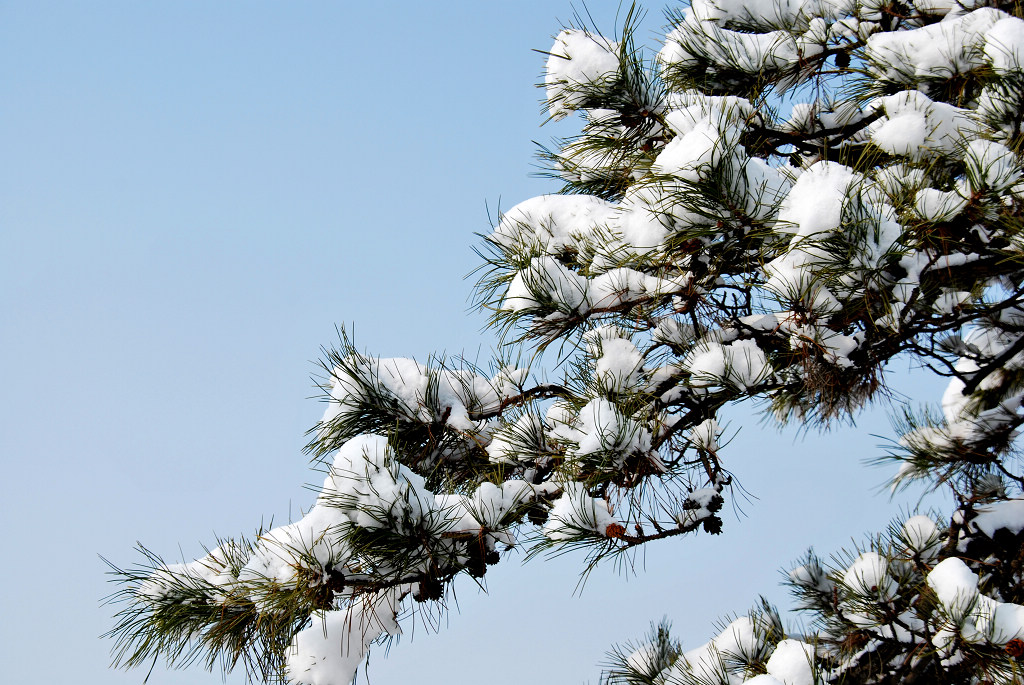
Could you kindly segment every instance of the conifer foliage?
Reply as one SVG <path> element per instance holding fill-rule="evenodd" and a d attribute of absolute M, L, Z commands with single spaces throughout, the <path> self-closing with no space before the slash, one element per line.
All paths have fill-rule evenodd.
<path fill-rule="evenodd" d="M 242 539 L 223 540 L 201 560 L 174 565 L 147 551 L 136 568 L 116 569 L 114 657 L 124 667 L 163 657 L 170 663 L 245 668 L 254 678 L 312 685 L 345 685 L 374 643 L 396 634 L 409 611 L 440 606 L 456 576 L 482 577 L 516 545 L 534 553 L 580 547 L 591 565 L 666 538 L 720 533 L 733 479 L 717 416 L 726 405 L 758 397 L 774 420 L 822 424 L 854 414 L 883 390 L 886 364 L 900 356 L 950 380 L 936 412 L 906 416 L 894 459 L 894 488 L 922 480 L 951 491 L 956 509 L 943 517 L 913 516 L 829 564 L 811 555 L 789 577 L 811 630 L 792 634 L 773 607 L 762 604 L 701 646 L 685 652 L 662 624 L 642 643 L 612 650 L 603 679 L 612 684 L 1020 683 L 1024 656 L 1024 476 L 1014 441 L 1024 420 L 1024 23 L 1020 3 L 980 0 L 697 0 L 669 13 L 670 31 L 656 55 L 637 47 L 632 13 L 615 37 L 581 25 L 562 29 L 547 53 L 544 86 L 550 118 L 580 115 L 582 133 L 541 152 L 547 173 L 562 183 L 560 192 L 527 200 L 504 212 L 483 239 L 476 297 L 502 341 L 501 356 L 486 370 L 457 359 L 383 359 L 362 352 L 344 335 L 322 362 L 326 413 L 310 434 L 308 450 L 325 475 L 317 500 L 301 520 Z M 560 354 L 551 378 L 518 362 L 550 347 Z"/>

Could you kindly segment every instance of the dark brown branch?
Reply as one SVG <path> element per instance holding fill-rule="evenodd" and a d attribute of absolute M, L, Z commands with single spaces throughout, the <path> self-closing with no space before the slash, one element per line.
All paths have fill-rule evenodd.
<path fill-rule="evenodd" d="M 855 122 L 835 127 L 806 132 L 789 132 L 753 125 L 750 129 L 751 138 L 746 144 L 758 151 L 763 151 L 763 146 L 769 145 L 772 153 L 778 153 L 779 148 L 790 145 L 813 152 L 823 147 L 830 148 L 834 146 L 835 142 L 832 138 L 837 137 L 841 139 L 847 138 L 864 129 L 883 115 L 880 110 L 870 114 Z M 821 143 L 811 145 L 807 142 L 824 139 Z"/>
<path fill-rule="evenodd" d="M 469 419 L 475 421 L 485 420 L 499 416 L 510 406 L 517 405 L 532 399 L 542 399 L 554 397 L 571 397 L 571 392 L 563 386 L 556 384 L 543 384 L 523 391 L 518 395 L 503 399 L 497 408 L 485 411 L 473 412 L 468 413 Z"/>
<path fill-rule="evenodd" d="M 966 382 L 961 394 L 967 395 L 976 390 L 982 381 L 995 371 L 1004 367 L 1006 363 L 1024 349 L 1024 336 L 1021 336 L 1010 346 L 991 361 L 979 370 Z"/>

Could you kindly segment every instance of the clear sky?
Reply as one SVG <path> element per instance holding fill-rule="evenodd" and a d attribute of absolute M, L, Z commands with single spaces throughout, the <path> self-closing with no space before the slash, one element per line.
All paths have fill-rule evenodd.
<path fill-rule="evenodd" d="M 111 613 L 99 600 L 110 591 L 99 554 L 123 566 L 137 562 L 136 540 L 171 560 L 192 559 L 219 534 L 251 533 L 262 522 L 285 522 L 313 500 L 303 434 L 323 413 L 310 378 L 322 346 L 333 343 L 336 324 L 354 325 L 357 345 L 377 355 L 426 357 L 432 350 L 486 357 L 495 342 L 468 304 L 475 245 L 496 210 L 557 187 L 534 176 L 534 142 L 574 132 L 573 124 L 543 127 L 536 84 L 552 37 L 574 11 L 564 1 L 468 2 L 66 2 L 0 1 L 0 485 L 5 544 L 0 549 L 3 595 L 0 646 L 6 682 L 140 683 L 146 673 L 108 671 Z M 726 462 L 755 499 L 740 501 L 746 516 L 728 518 L 723 536 L 666 540 L 636 560 L 635 576 L 599 568 L 581 594 L 574 594 L 580 557 L 502 563 L 488 574 L 488 596 L 466 581 L 436 634 L 417 621 L 388 653 L 374 651 L 369 672 L 373 683 L 511 684 L 596 682 L 603 653 L 612 643 L 640 637 L 650 620 L 667 615 L 690 648 L 711 637 L 715 619 L 749 608 L 760 592 L 786 605 L 779 572 L 812 544 L 825 554 L 884 525 L 920 492 L 891 500 L 877 488 L 888 472 L 863 466 L 892 432 L 882 412 L 866 414 L 858 426 L 820 435 L 766 427 L 742 410 L 733 414 Z M 220 673 L 168 671 L 159 663 L 150 683 L 220 683 Z M 617 2 L 595 0 L 589 9 L 599 27 L 614 32 Z M 662 23 L 661 5 L 652 5 L 644 27 L 652 42 Z M 937 400 L 934 384 L 905 386 L 922 400 Z"/>

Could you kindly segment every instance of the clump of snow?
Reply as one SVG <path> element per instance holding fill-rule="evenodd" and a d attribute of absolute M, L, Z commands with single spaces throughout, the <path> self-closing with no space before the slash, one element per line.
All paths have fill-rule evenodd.
<path fill-rule="evenodd" d="M 634 389 L 640 384 L 643 367 L 643 355 L 632 341 L 621 335 L 616 329 L 602 327 L 587 334 L 589 351 L 594 359 L 594 377 L 605 391 L 611 393 L 627 392 Z"/>
<path fill-rule="evenodd" d="M 691 430 L 690 437 L 691 442 L 698 448 L 713 452 L 718 451 L 718 439 L 721 434 L 721 429 L 717 421 L 713 418 L 704 421 L 697 425 Z"/>
<path fill-rule="evenodd" d="M 877 99 L 875 106 L 883 109 L 885 116 L 871 124 L 868 130 L 872 141 L 882 149 L 894 155 L 904 155 L 913 160 L 922 160 L 935 155 L 952 155 L 962 151 L 968 142 L 979 135 L 980 127 L 971 110 L 961 109 L 943 102 L 935 102 L 919 90 L 908 90 Z"/>
<path fill-rule="evenodd" d="M 849 167 L 832 162 L 817 162 L 800 175 L 782 202 L 774 230 L 790 239 L 790 247 L 765 265 L 765 288 L 786 306 L 809 315 L 813 319 L 840 310 L 840 300 L 861 295 L 866 285 L 865 278 L 885 262 L 901 234 L 901 227 L 893 218 L 892 208 L 882 203 L 880 190 Z M 805 314 L 788 318 L 778 319 L 777 323 L 794 337 L 794 348 L 809 347 L 823 351 L 832 363 L 849 366 L 848 355 L 858 346 L 855 339 L 832 332 L 804 327 Z M 828 247 L 831 242 L 842 248 L 838 251 Z"/>
<path fill-rule="evenodd" d="M 577 29 L 565 29 L 559 33 L 550 51 L 546 66 L 545 82 L 550 115 L 554 118 L 562 118 L 582 104 L 588 95 L 612 83 L 618 75 L 620 46 L 615 42 L 601 36 Z"/>
<path fill-rule="evenodd" d="M 825 571 L 817 561 L 813 560 L 807 564 L 796 567 L 789 572 L 789 577 L 792 582 L 803 587 L 816 590 L 820 592 L 831 592 L 834 587 L 834 583 L 828 576 Z"/>
<path fill-rule="evenodd" d="M 750 33 L 728 30 L 710 21 L 703 21 L 692 12 L 687 12 L 687 19 L 668 34 L 665 45 L 658 55 L 659 62 L 666 68 L 678 67 L 691 68 L 701 65 L 704 58 L 709 57 L 715 65 L 727 69 L 732 68 L 751 74 L 784 69 L 798 62 L 800 58 L 796 40 L 787 31 L 773 31 L 765 33 Z"/>
<path fill-rule="evenodd" d="M 685 290 L 691 279 L 689 274 L 672 278 L 660 278 L 625 267 L 617 267 L 599 275 L 589 281 L 587 295 L 589 309 L 612 309 L 624 304 L 641 300 L 647 297 L 665 295 Z"/>
<path fill-rule="evenodd" d="M 319 506 L 337 508 L 355 525 L 362 528 L 390 527 L 401 531 L 413 528 L 431 507 L 433 496 L 426 488 L 423 478 L 398 462 L 384 436 L 366 434 L 349 440 L 337 452 L 317 502 Z"/>
<path fill-rule="evenodd" d="M 676 319 L 669 317 L 665 317 L 659 321 L 657 325 L 652 332 L 652 338 L 658 343 L 681 347 L 684 347 L 693 340 L 695 332 L 692 324 L 683 323 Z"/>
<path fill-rule="evenodd" d="M 568 482 L 563 485 L 563 494 L 556 500 L 543 529 L 543 534 L 552 541 L 562 541 L 572 539 L 584 534 L 591 533 L 606 535 L 608 526 L 619 523 L 611 513 L 607 502 L 593 498 L 588 494 L 584 485 L 577 482 Z"/>
<path fill-rule="evenodd" d="M 690 385 L 697 387 L 719 386 L 724 384 L 743 389 L 751 388 L 767 379 L 772 373 L 771 367 L 763 350 L 752 340 L 737 340 L 727 344 L 712 342 L 702 344 L 685 360 L 684 365 L 691 374 Z"/>
<path fill-rule="evenodd" d="M 658 651 L 656 646 L 652 644 L 648 644 L 640 647 L 633 652 L 627 657 L 626 662 L 630 668 L 635 671 L 643 674 L 649 678 L 655 678 L 659 672 Z"/>
<path fill-rule="evenodd" d="M 945 15 L 955 9 L 960 9 L 961 3 L 956 0 L 915 0 L 915 6 L 918 11 L 925 14 Z"/>
<path fill-rule="evenodd" d="M 743 685 L 785 685 L 779 680 L 768 673 L 755 676 L 754 677 L 743 681 Z"/>
<path fill-rule="evenodd" d="M 708 116 L 683 134 L 675 136 L 658 155 L 652 166 L 652 171 L 658 174 L 671 175 L 683 180 L 696 182 L 710 175 L 711 171 L 720 164 L 724 152 L 729 143 L 723 139 L 722 131 Z"/>
<path fill-rule="evenodd" d="M 687 496 L 685 505 L 681 513 L 676 515 L 676 520 L 681 526 L 689 527 L 713 515 L 721 506 L 723 499 L 719 489 L 714 487 L 706 487 L 693 490 Z"/>
<path fill-rule="evenodd" d="M 887 561 L 876 552 L 870 551 L 861 554 L 846 570 L 843 575 L 843 583 L 855 593 L 888 599 L 892 597 L 898 589 L 898 585 L 889 572 Z"/>
<path fill-rule="evenodd" d="M 942 191 L 932 188 L 922 188 L 917 194 L 915 199 L 914 210 L 917 215 L 926 221 L 935 222 L 943 222 L 951 220 L 961 213 L 967 204 L 967 200 L 957 193 L 949 191 Z"/>
<path fill-rule="evenodd" d="M 602 227 L 608 225 L 616 215 L 618 210 L 614 204 L 597 197 L 585 195 L 542 195 L 519 203 L 503 214 L 498 225 L 490 236 L 490 240 L 511 254 L 526 253 L 557 255 L 568 248 L 577 250 Z"/>
<path fill-rule="evenodd" d="M 849 357 L 858 347 L 858 343 L 855 337 L 843 335 L 824 327 L 799 324 L 791 317 L 780 323 L 779 330 L 789 332 L 791 346 L 794 350 L 803 349 L 812 354 L 820 354 L 824 360 L 843 368 L 850 367 L 853 363 Z"/>
<path fill-rule="evenodd" d="M 480 433 L 484 424 L 470 418 L 470 413 L 496 409 L 505 395 L 498 392 L 513 394 L 517 392 L 516 385 L 522 383 L 524 373 L 516 370 L 502 370 L 491 380 L 466 369 L 434 369 L 407 358 L 374 358 L 353 354 L 332 371 L 330 399 L 321 422 L 321 433 L 331 434 L 333 424 L 364 413 L 367 402 L 380 406 L 373 398 L 383 396 L 395 407 L 396 420 L 435 423 L 445 416 L 447 425 L 470 434 Z"/>
<path fill-rule="evenodd" d="M 316 505 L 301 519 L 291 524 L 272 529 L 259 538 L 247 563 L 239 572 L 238 578 L 242 583 L 252 582 L 253 586 L 250 596 L 261 612 L 270 611 L 272 607 L 267 602 L 262 592 L 265 580 L 277 585 L 293 585 L 299 582 L 301 571 L 307 571 L 318 577 L 324 568 L 344 565 L 351 556 L 351 551 L 340 536 L 340 527 L 349 521 L 343 510 L 332 507 Z"/>
<path fill-rule="evenodd" d="M 314 612 L 311 617 L 311 625 L 297 633 L 287 654 L 285 676 L 291 685 L 348 685 L 352 680 L 358 667 L 375 641 L 385 634 L 396 635 L 402 633 L 396 620 L 403 589 L 397 588 L 356 600 L 344 611 Z"/>
<path fill-rule="evenodd" d="M 919 556 L 926 561 L 933 559 L 938 555 L 941 547 L 940 540 L 941 532 L 930 517 L 922 515 L 916 515 L 907 520 L 903 527 L 903 535 L 907 542 L 911 552 Z"/>
<path fill-rule="evenodd" d="M 587 309 L 587 279 L 570 270 L 563 264 L 553 257 L 546 255 L 532 259 L 527 267 L 517 272 L 509 286 L 502 303 L 503 307 L 512 311 L 520 311 L 538 307 L 551 306 L 563 313 L 577 312 L 584 313 Z"/>
<path fill-rule="evenodd" d="M 876 170 L 875 175 L 875 183 L 877 188 L 891 201 L 904 194 L 913 193 L 925 184 L 925 175 L 923 170 L 909 165 L 903 162 L 898 162 Z"/>
<path fill-rule="evenodd" d="M 205 556 L 190 563 L 165 565 L 153 571 L 147 579 L 140 584 L 136 591 L 138 595 L 152 601 L 156 601 L 173 596 L 182 585 L 186 588 L 207 591 L 214 589 L 212 599 L 218 600 L 223 598 L 223 591 L 218 588 L 225 588 L 235 583 L 237 579 L 232 569 L 231 559 L 239 550 L 230 542 L 222 546 L 214 549 Z"/>
<path fill-rule="evenodd" d="M 765 288 L 783 303 L 799 303 L 801 308 L 816 315 L 822 315 L 838 311 L 841 307 L 833 292 L 822 284 L 817 272 L 830 262 L 816 250 L 803 248 L 796 248 L 788 251 L 765 265 L 766 280 Z"/>
<path fill-rule="evenodd" d="M 782 204 L 778 216 L 778 230 L 794 233 L 798 236 L 804 238 L 836 230 L 841 225 L 842 209 L 850 194 L 851 186 L 858 182 L 858 177 L 852 168 L 833 162 L 817 162 L 807 169 L 793 185 Z"/>
<path fill-rule="evenodd" d="M 651 434 L 645 427 L 623 414 L 615 404 L 605 398 L 595 398 L 582 408 L 578 415 L 578 447 L 571 451 L 573 456 L 580 457 L 600 453 L 613 453 L 617 464 L 621 463 L 630 453 L 639 452 L 644 453 L 649 452 L 651 444 Z"/>
<path fill-rule="evenodd" d="M 814 659 L 814 647 L 802 641 L 793 639 L 785 639 L 779 642 L 766 664 L 767 673 L 786 685 L 813 685 L 814 681 L 812 666 Z"/>
<path fill-rule="evenodd" d="M 435 528 L 440 535 L 457 532 L 475 532 L 486 531 L 493 539 L 508 545 L 514 545 L 516 541 L 505 519 L 523 504 L 534 499 L 537 493 L 534 487 L 522 480 L 512 480 L 499 484 L 483 482 L 472 495 L 436 495 L 436 508 L 440 511 L 443 524 Z"/>
<path fill-rule="evenodd" d="M 1018 18 L 1003 15 L 985 34 L 984 53 L 994 70 L 1000 74 L 1019 74 L 1024 63 L 1024 21 Z"/>
<path fill-rule="evenodd" d="M 987 504 L 980 505 L 976 508 L 977 516 L 970 521 L 970 527 L 983 533 L 990 538 L 994 537 L 997 530 L 1006 529 L 1016 535 L 1021 533 L 1024 528 L 1024 499 L 1016 498 Z"/>
<path fill-rule="evenodd" d="M 913 83 L 917 80 L 934 79 L 947 79 L 957 74 L 969 72 L 983 66 L 982 49 L 986 35 L 1005 14 L 990 8 L 982 8 L 953 19 L 906 31 L 877 32 L 868 39 L 865 54 L 870 71 L 875 77 L 899 83 Z"/>
<path fill-rule="evenodd" d="M 950 557 L 937 564 L 929 573 L 926 580 L 952 621 L 963 624 L 959 631 L 965 640 L 975 642 L 985 640 L 1001 645 L 1024 636 L 1024 606 L 999 602 L 979 592 L 979 578 L 960 558 Z"/>
<path fill-rule="evenodd" d="M 486 448 L 490 461 L 497 463 L 515 463 L 520 460 L 530 460 L 535 458 L 545 449 L 543 444 L 544 424 L 539 416 L 531 412 L 524 412 L 513 422 L 503 425 L 493 434 L 492 439 Z"/>
<path fill-rule="evenodd" d="M 973 140 L 967 147 L 965 156 L 966 170 L 966 177 L 972 191 L 977 192 L 985 190 L 997 193 L 1003 193 L 1021 179 L 1021 169 L 1013 152 L 1003 144 L 986 140 Z"/>
<path fill-rule="evenodd" d="M 323 569 L 344 566 L 352 554 L 343 537 L 344 528 L 352 525 L 364 528 L 390 527 L 399 531 L 411 530 L 433 506 L 434 496 L 426 490 L 422 477 L 396 462 L 385 437 L 367 434 L 351 439 L 338 450 L 314 507 L 298 521 L 270 530 L 259 538 L 249 560 L 237 575 L 240 581 L 272 581 L 276 584 L 295 584 L 304 570 L 321 577 Z M 270 609 L 263 596 L 254 590 L 253 600 L 264 610 Z M 258 582 L 253 585 L 257 590 L 265 584 Z"/>
<path fill-rule="evenodd" d="M 952 557 L 942 561 L 931 570 L 927 577 L 927 584 L 935 593 L 939 601 L 955 615 L 962 614 L 975 604 L 978 593 L 978 578 L 960 558 Z"/>
<path fill-rule="evenodd" d="M 763 638 L 756 624 L 751 618 L 744 616 L 733 621 L 717 636 L 705 644 L 684 653 L 669 672 L 667 682 L 674 682 L 672 671 L 681 671 L 676 677 L 681 682 L 723 682 L 722 677 L 725 673 L 723 659 L 728 657 L 756 659 L 763 646 Z"/>

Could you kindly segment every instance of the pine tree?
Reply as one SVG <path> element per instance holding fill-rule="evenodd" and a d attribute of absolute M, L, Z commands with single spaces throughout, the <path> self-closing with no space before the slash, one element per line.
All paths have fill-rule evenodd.
<path fill-rule="evenodd" d="M 587 568 L 665 538 L 724 533 L 721 512 L 734 483 L 717 418 L 725 406 L 754 399 L 774 421 L 830 426 L 886 393 L 885 368 L 901 357 L 950 380 L 938 411 L 905 414 L 897 446 L 886 458 L 898 463 L 893 488 L 918 480 L 951 491 L 956 510 L 938 517 L 913 516 L 827 564 L 811 553 L 788 577 L 810 627 L 798 634 L 764 601 L 704 645 L 684 652 L 663 623 L 643 643 L 613 650 L 603 680 L 611 684 L 1024 683 L 1018 660 L 1024 657 L 1024 479 L 1015 440 L 1024 418 L 1024 157 L 1024 23 L 1020 3 L 937 0 L 698 0 L 669 15 L 671 30 L 656 57 L 636 45 L 634 11 L 614 40 L 583 24 L 564 28 L 546 55 L 545 95 L 549 117 L 581 116 L 582 132 L 541 152 L 546 171 L 562 188 L 511 207 L 482 239 L 476 299 L 503 343 L 490 369 L 441 356 L 424 363 L 361 353 L 345 332 L 321 362 L 326 413 L 310 433 L 308 451 L 326 475 L 316 501 L 301 520 L 242 539 L 221 540 L 203 559 L 174 565 L 143 548 L 143 563 L 116 572 L 115 660 L 128 667 L 162 656 L 173 666 L 196 660 L 270 681 L 347 684 L 372 644 L 395 634 L 407 613 L 441 605 L 454 578 L 481 578 L 516 545 L 532 554 L 580 548 Z M 557 350 L 552 382 L 527 362 Z"/>

